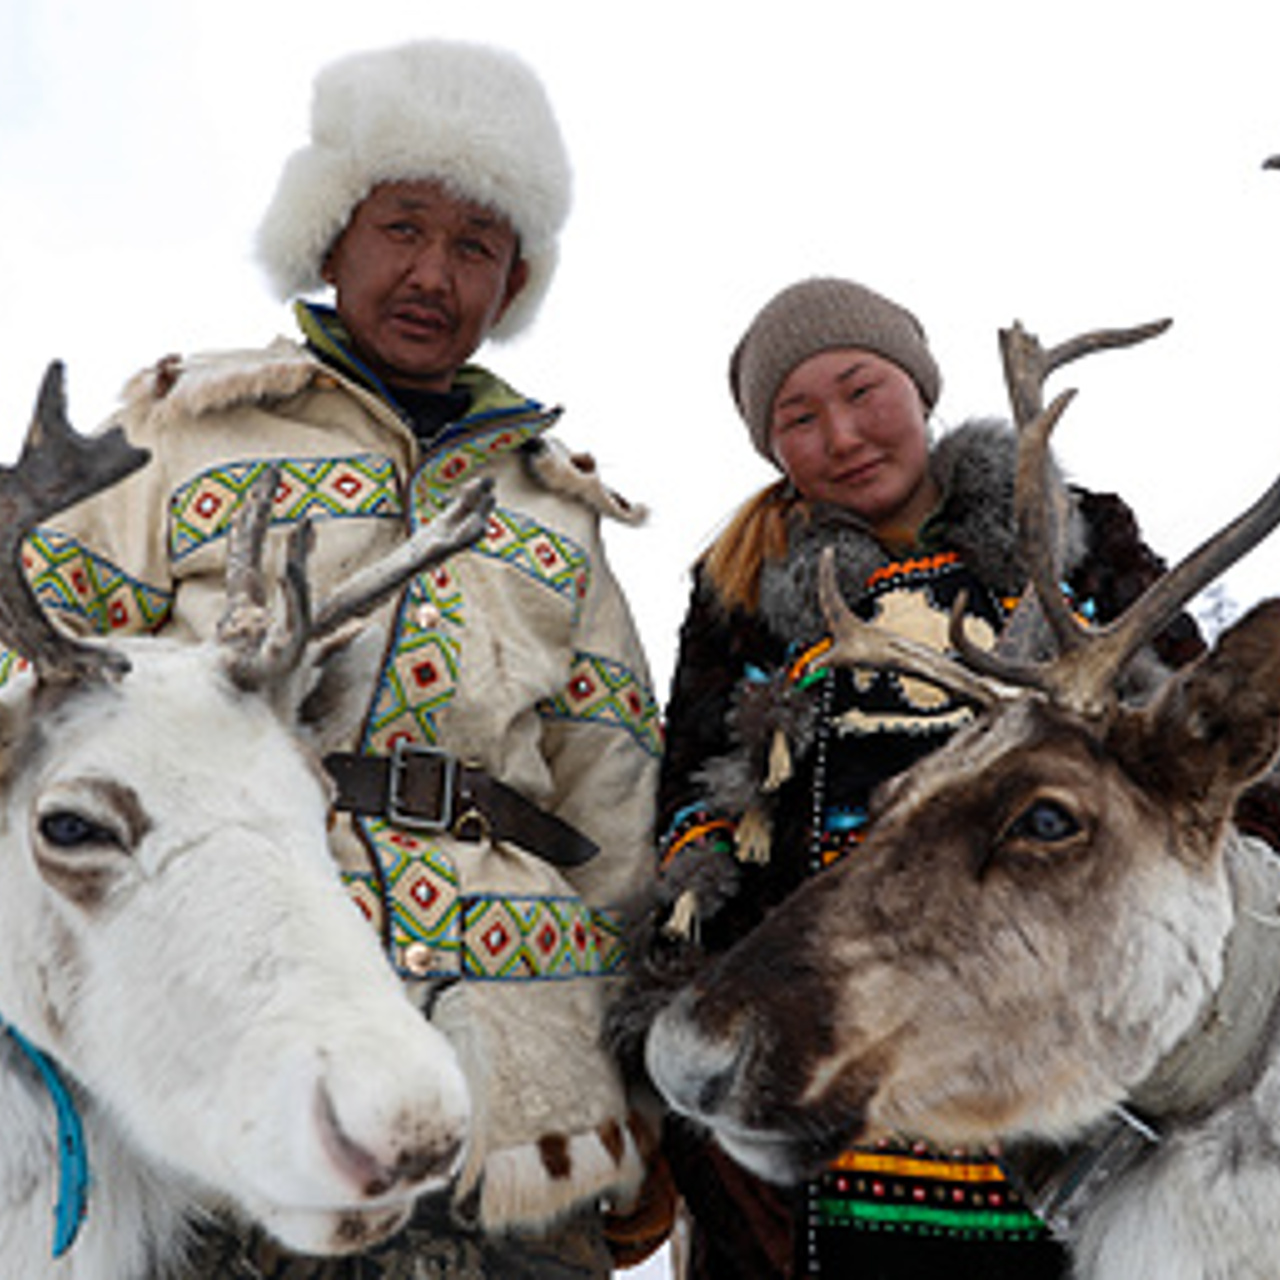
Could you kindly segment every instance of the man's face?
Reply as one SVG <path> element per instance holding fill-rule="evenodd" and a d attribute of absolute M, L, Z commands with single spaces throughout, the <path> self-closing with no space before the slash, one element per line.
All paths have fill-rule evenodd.
<path fill-rule="evenodd" d="M 435 181 L 408 181 L 379 184 L 358 206 L 325 260 L 324 279 L 335 288 L 335 307 L 358 353 L 387 384 L 422 390 L 449 390 L 457 369 L 468 360 L 526 282 L 527 271 L 514 230 L 505 219 L 482 206 L 454 197 Z"/>

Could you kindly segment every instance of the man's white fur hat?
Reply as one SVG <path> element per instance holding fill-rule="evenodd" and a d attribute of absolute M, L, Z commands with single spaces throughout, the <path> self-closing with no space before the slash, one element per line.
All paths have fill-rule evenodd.
<path fill-rule="evenodd" d="M 514 55 L 486 46 L 430 39 L 350 56 L 321 69 L 314 81 L 310 143 L 290 156 L 257 235 L 258 256 L 275 290 L 284 299 L 322 289 L 323 260 L 359 203 L 382 181 L 437 179 L 459 197 L 475 201 L 505 216 L 517 231 L 529 270 L 527 283 L 490 335 L 508 338 L 530 323 L 547 289 L 558 258 L 558 233 L 569 215 L 572 171 L 548 97 L 536 75 Z"/>

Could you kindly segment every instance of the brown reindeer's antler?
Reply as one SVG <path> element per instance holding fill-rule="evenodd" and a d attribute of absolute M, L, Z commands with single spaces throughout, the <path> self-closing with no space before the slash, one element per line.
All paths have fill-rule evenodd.
<path fill-rule="evenodd" d="M 833 565 L 824 562 L 820 590 L 825 612 L 836 638 L 832 660 L 905 670 L 928 679 L 979 705 L 989 705 L 1015 686 L 1041 690 L 1055 702 L 1091 719 L 1103 716 L 1114 706 L 1116 681 L 1139 650 L 1155 637 L 1188 601 L 1267 536 L 1280 522 L 1280 478 L 1255 504 L 1166 573 L 1110 625 L 1090 630 L 1076 619 L 1062 595 L 1060 567 L 1055 563 L 1056 529 L 1066 514 L 1057 510 L 1050 479 L 1049 438 L 1074 394 L 1062 392 L 1047 409 L 1042 406 L 1043 384 L 1051 372 L 1079 356 L 1139 342 L 1167 330 L 1168 320 L 1131 328 L 1092 331 L 1047 350 L 1018 324 L 1000 333 L 1005 372 L 1019 434 L 1015 500 L 1018 543 L 1033 586 L 1006 629 L 1035 631 L 1035 616 L 1044 618 L 1056 645 L 1057 655 L 1046 661 L 1027 661 L 1006 654 L 1003 645 L 988 653 L 968 639 L 963 626 L 965 599 L 958 599 L 952 616 L 951 641 L 963 664 L 898 638 L 882 634 L 853 617 L 838 595 Z M 1017 616 L 1031 612 L 1032 622 Z"/>
<path fill-rule="evenodd" d="M 279 484 L 280 466 L 271 464 L 253 483 L 234 519 L 229 536 L 227 579 L 228 604 L 217 630 L 218 640 L 229 649 L 231 676 L 244 687 L 257 687 L 293 669 L 309 643 L 331 636 L 345 624 L 370 612 L 411 577 L 480 539 L 494 504 L 492 480 L 483 479 L 466 486 L 448 507 L 388 556 L 348 577 L 313 615 L 306 563 L 315 538 L 310 523 L 304 520 L 290 532 L 283 582 L 285 607 L 281 619 L 273 615 L 262 561 L 273 498 Z"/>
<path fill-rule="evenodd" d="M 44 519 L 114 485 L 148 461 L 148 451 L 130 446 L 119 426 L 93 438 L 78 434 L 67 420 L 63 365 L 56 361 L 49 364 L 39 392 L 36 411 L 16 466 L 0 468 L 0 637 L 33 665 L 41 681 L 64 683 L 87 678 L 116 677 L 128 668 L 122 656 L 99 644 L 83 642 L 59 630 L 44 613 L 29 584 L 23 567 L 22 550 L 25 537 Z"/>
<path fill-rule="evenodd" d="M 980 707 L 991 706 L 1001 698 L 1000 689 L 994 680 L 988 680 L 942 653 L 890 631 L 866 623 L 853 614 L 841 596 L 836 577 L 834 550 L 828 546 L 821 554 L 818 579 L 819 598 L 833 637 L 833 646 L 826 657 L 836 665 L 869 667 L 905 671 L 929 681 Z"/>

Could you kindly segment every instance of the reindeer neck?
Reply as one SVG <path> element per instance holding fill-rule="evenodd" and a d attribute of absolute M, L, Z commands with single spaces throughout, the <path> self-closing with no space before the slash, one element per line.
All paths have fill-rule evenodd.
<path fill-rule="evenodd" d="M 1280 860 L 1256 839 L 1228 837 L 1227 865 L 1232 881 L 1235 918 L 1226 942 L 1222 980 L 1194 1026 L 1157 1065 L 1113 1118 L 1098 1128 L 1063 1161 L 1052 1159 L 1043 1164 L 1025 1160 L 1020 1169 L 1023 1194 L 1038 1216 L 1063 1239 L 1078 1238 L 1083 1222 L 1120 1178 L 1149 1155 L 1172 1127 L 1201 1118 L 1229 1099 L 1251 1088 L 1265 1064 L 1266 1050 L 1274 1036 L 1280 1004 Z"/>
<path fill-rule="evenodd" d="M 1204 1114 L 1226 1099 L 1251 1087 L 1263 1063 L 1263 1051 L 1273 1035 L 1280 1012 L 1280 860 L 1259 841 L 1229 835 L 1227 862 L 1235 900 L 1234 922 L 1226 944 L 1222 982 L 1198 1021 L 1133 1094 L 1134 1108 L 1161 1124 Z"/>

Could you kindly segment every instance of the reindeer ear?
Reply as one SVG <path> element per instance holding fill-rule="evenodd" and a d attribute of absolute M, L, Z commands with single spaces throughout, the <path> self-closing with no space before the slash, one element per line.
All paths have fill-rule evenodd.
<path fill-rule="evenodd" d="M 1191 667 L 1174 676 L 1151 708 L 1146 749 L 1175 778 L 1183 795 L 1190 799 L 1219 797 L 1226 800 L 1266 770 L 1280 749 L 1280 598 L 1263 602 L 1221 636 L 1213 650 Z"/>

